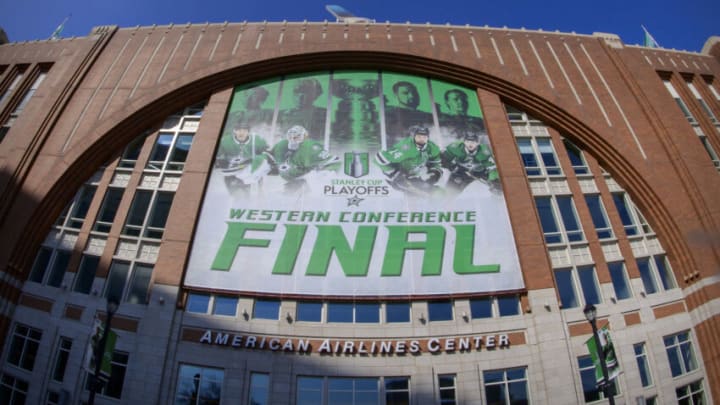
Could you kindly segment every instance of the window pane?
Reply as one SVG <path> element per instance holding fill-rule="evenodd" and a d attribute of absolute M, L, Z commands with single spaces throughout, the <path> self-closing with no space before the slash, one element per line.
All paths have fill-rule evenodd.
<path fill-rule="evenodd" d="M 564 139 L 563 142 L 566 148 L 567 153 L 572 166 L 574 171 L 577 175 L 588 174 L 589 170 L 582 156 L 582 153 L 579 148 L 566 139 Z"/>
<path fill-rule="evenodd" d="M 522 160 L 524 165 L 526 169 L 526 174 L 529 176 L 540 175 L 541 173 L 532 145 L 531 140 L 526 138 L 521 138 L 516 140 L 517 141 Z"/>
<path fill-rule="evenodd" d="M 130 225 L 134 227 L 130 229 L 126 229 L 124 233 L 135 236 L 139 236 L 139 229 L 135 228 L 143 225 L 145 218 L 152 196 L 152 192 L 144 190 L 141 190 L 136 192 L 127 218 L 126 225 Z"/>
<path fill-rule="evenodd" d="M 200 294 L 192 293 L 188 295 L 186 307 L 186 312 L 201 313 L 207 313 L 209 308 L 210 296 L 205 294 Z"/>
<path fill-rule="evenodd" d="M 613 198 L 616 208 L 624 226 L 625 231 L 628 236 L 632 236 L 638 234 L 638 230 L 625 199 L 624 194 L 614 193 Z"/>
<path fill-rule="evenodd" d="M 149 290 L 150 282 L 154 266 L 145 264 L 136 264 L 133 273 L 133 277 L 128 296 L 128 302 L 131 303 L 146 304 Z"/>
<path fill-rule="evenodd" d="M 30 275 L 29 280 L 34 282 L 41 283 L 42 282 L 50 259 L 52 254 L 52 249 L 41 247 L 39 251 L 34 264 Z"/>
<path fill-rule="evenodd" d="M 353 323 L 353 303 L 339 303 L 335 302 L 333 303 L 328 303 L 327 306 L 327 321 L 332 322 Z"/>
<path fill-rule="evenodd" d="M 391 323 L 410 322 L 410 304 L 406 302 L 397 303 L 393 302 L 391 303 L 386 303 L 386 322 Z"/>
<path fill-rule="evenodd" d="M 173 134 L 161 133 L 158 137 L 155 145 L 150 157 L 148 165 L 149 168 L 157 169 L 161 168 L 156 164 L 164 162 L 172 142 L 173 138 Z"/>
<path fill-rule="evenodd" d="M 586 195 L 585 198 L 599 239 L 611 238 L 613 235 L 606 217 L 602 203 L 598 195 Z"/>
<path fill-rule="evenodd" d="M 64 337 L 61 337 L 57 348 L 55 362 L 52 375 L 52 379 L 56 381 L 62 382 L 64 379 L 65 372 L 68 360 L 72 346 L 72 340 Z"/>
<path fill-rule="evenodd" d="M 118 188 L 109 188 L 106 193 L 94 227 L 95 231 L 107 233 L 109 232 L 116 215 L 118 208 L 124 192 L 124 189 Z"/>
<path fill-rule="evenodd" d="M 574 205 L 571 197 L 567 196 L 559 196 L 556 197 L 562 220 L 568 237 L 568 241 L 572 242 L 585 240 L 583 234 L 576 216 Z"/>
<path fill-rule="evenodd" d="M 500 316 L 510 316 L 519 314 L 519 300 L 518 296 L 501 296 L 497 298 L 499 312 Z"/>
<path fill-rule="evenodd" d="M 665 290 L 671 289 L 677 287 L 672 272 L 667 264 L 665 256 L 660 256 L 655 256 L 654 259 L 662 285 Z"/>
<path fill-rule="evenodd" d="M 612 282 L 616 298 L 619 300 L 630 298 L 631 296 L 630 288 L 627 279 L 624 263 L 622 262 L 611 262 L 613 263 L 608 263 L 608 267 Z"/>
<path fill-rule="evenodd" d="M 355 322 L 360 323 L 379 323 L 379 317 L 380 305 L 377 303 L 356 303 L 355 306 Z"/>
<path fill-rule="evenodd" d="M 157 238 L 161 238 L 163 232 L 161 231 L 165 226 L 173 200 L 174 193 L 159 192 L 157 196 L 153 209 L 148 222 L 148 226 L 156 229 L 148 229 L 146 233 L 146 237 Z"/>
<path fill-rule="evenodd" d="M 253 405 L 265 405 L 269 404 L 269 375 L 262 373 L 251 373 L 251 377 L 249 395 L 249 403 Z"/>
<path fill-rule="evenodd" d="M 112 261 L 106 285 L 104 297 L 114 297 L 120 299 L 124 290 L 130 266 L 129 263 Z"/>
<path fill-rule="evenodd" d="M 85 294 L 89 294 L 90 293 L 100 259 L 100 256 L 83 255 L 75 281 L 75 283 L 73 291 Z"/>
<path fill-rule="evenodd" d="M 319 377 L 298 377 L 297 382 L 298 387 L 296 405 L 313 405 L 322 404 L 323 392 L 323 378 Z"/>
<path fill-rule="evenodd" d="M 562 240 L 555 218 L 550 198 L 546 197 L 536 197 L 535 200 L 536 205 L 540 219 L 542 228 L 545 235 L 545 239 L 547 243 L 560 243 Z"/>
<path fill-rule="evenodd" d="M 57 250 L 52 266 L 49 277 L 47 281 L 47 285 L 55 287 L 60 287 L 61 285 L 71 257 L 71 252 L 62 250 Z"/>
<path fill-rule="evenodd" d="M 471 315 L 473 319 L 486 318 L 492 318 L 492 297 L 485 297 L 484 298 L 472 299 L 470 302 Z"/>
<path fill-rule="evenodd" d="M 216 296 L 214 304 L 213 313 L 214 315 L 235 316 L 237 312 L 238 298 L 236 297 Z"/>
<path fill-rule="evenodd" d="M 648 258 L 635 259 L 638 267 L 646 294 L 652 294 L 657 292 L 657 285 L 653 276 L 651 270 Z"/>
<path fill-rule="evenodd" d="M 258 319 L 270 319 L 275 320 L 279 319 L 280 301 L 276 300 L 268 300 L 256 299 L 253 312 L 253 318 Z"/>
<path fill-rule="evenodd" d="M 542 159 L 546 169 L 548 175 L 557 175 L 561 174 L 561 172 L 555 156 L 553 147 L 551 143 L 550 139 L 537 139 L 538 148 Z"/>
<path fill-rule="evenodd" d="M 320 322 L 322 314 L 322 308 L 323 304 L 320 302 L 298 302 L 296 310 L 296 321 Z"/>
<path fill-rule="evenodd" d="M 429 301 L 428 304 L 429 321 L 444 321 L 453 319 L 452 302 L 450 301 Z"/>
<path fill-rule="evenodd" d="M 178 136 L 174 150 L 172 155 L 170 161 L 176 163 L 181 163 L 186 161 L 188 153 L 192 143 L 193 135 L 184 134 Z"/>
<path fill-rule="evenodd" d="M 75 228 L 81 228 L 82 223 L 86 216 L 90 205 L 94 196 L 96 190 L 96 186 L 87 185 L 82 188 L 81 193 L 79 197 L 76 201 L 71 215 L 71 220 L 68 226 Z"/>
<path fill-rule="evenodd" d="M 577 307 L 578 303 L 572 279 L 571 271 L 569 269 L 565 270 L 554 270 L 558 291 L 561 301 L 562 308 L 570 308 Z"/>
<path fill-rule="evenodd" d="M 594 266 L 584 266 L 578 268 L 578 274 L 586 304 L 597 304 L 601 302 L 597 281 L 595 275 L 595 271 Z"/>

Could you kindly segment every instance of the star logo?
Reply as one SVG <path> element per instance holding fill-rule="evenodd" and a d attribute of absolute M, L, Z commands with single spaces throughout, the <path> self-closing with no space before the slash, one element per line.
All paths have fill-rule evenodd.
<path fill-rule="evenodd" d="M 354 196 L 349 198 L 348 199 L 348 207 L 351 206 L 358 206 L 359 208 L 359 203 L 365 199 L 360 198 L 356 196 Z"/>

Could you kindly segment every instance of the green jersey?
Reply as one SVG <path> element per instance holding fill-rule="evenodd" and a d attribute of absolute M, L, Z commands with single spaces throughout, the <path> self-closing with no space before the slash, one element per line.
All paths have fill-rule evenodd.
<path fill-rule="evenodd" d="M 458 141 L 450 144 L 442 154 L 442 165 L 450 171 L 450 181 L 458 184 L 462 183 L 469 182 L 475 179 L 482 179 L 493 182 L 498 180 L 498 173 L 491 153 L 488 147 L 483 144 L 479 144 L 476 150 L 472 153 L 468 152 L 463 141 Z"/>
<path fill-rule="evenodd" d="M 339 166 L 340 162 L 338 158 L 329 154 L 320 142 L 307 139 L 300 143 L 297 149 L 290 149 L 288 140 L 281 140 L 266 154 L 270 163 L 282 178 L 289 181 L 296 179 L 308 173 L 313 170 L 336 170 Z"/>
<path fill-rule="evenodd" d="M 224 168 L 233 169 L 231 168 L 239 169 L 243 168 L 255 160 L 268 150 L 267 142 L 259 136 L 251 134 L 245 142 L 241 142 L 232 136 L 224 136 L 221 140 L 220 150 L 218 154 L 218 159 L 225 162 Z"/>
<path fill-rule="evenodd" d="M 436 181 L 442 173 L 441 168 L 441 155 L 439 147 L 434 143 L 429 141 L 423 147 L 419 148 L 416 144 L 413 137 L 407 137 L 399 142 L 391 148 L 387 150 L 378 152 L 376 156 L 376 161 L 381 168 L 386 174 L 395 173 L 404 175 L 407 178 L 421 178 L 428 174 Z"/>

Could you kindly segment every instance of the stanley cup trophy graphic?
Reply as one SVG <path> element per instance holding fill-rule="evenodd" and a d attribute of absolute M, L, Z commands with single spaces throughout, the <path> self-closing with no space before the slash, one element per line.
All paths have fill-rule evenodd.
<path fill-rule="evenodd" d="M 337 139 L 352 149 L 360 148 L 367 150 L 378 149 L 380 145 L 378 114 L 376 105 L 372 99 L 378 97 L 378 79 L 335 79 L 332 83 L 332 90 L 333 96 L 340 98 L 336 110 L 332 127 L 333 139 Z"/>

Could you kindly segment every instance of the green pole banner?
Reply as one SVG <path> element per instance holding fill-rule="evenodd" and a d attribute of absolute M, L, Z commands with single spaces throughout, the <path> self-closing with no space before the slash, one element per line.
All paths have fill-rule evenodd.
<path fill-rule="evenodd" d="M 620 373 L 620 369 L 607 325 L 598 330 L 598 338 L 601 348 L 603 351 L 609 379 L 611 381 L 617 377 Z M 603 385 L 604 381 L 598 350 L 594 336 L 586 341 L 586 344 L 595 368 L 596 381 L 598 385 Z"/>

